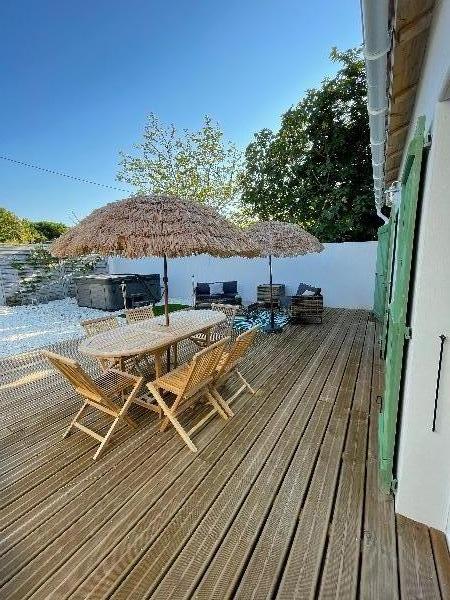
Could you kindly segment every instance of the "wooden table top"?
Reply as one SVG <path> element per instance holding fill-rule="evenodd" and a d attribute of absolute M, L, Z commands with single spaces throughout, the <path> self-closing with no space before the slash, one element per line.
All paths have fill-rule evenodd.
<path fill-rule="evenodd" d="M 208 310 L 181 310 L 170 314 L 170 324 L 166 327 L 164 315 L 123 326 L 84 339 L 79 346 L 79 350 L 84 354 L 100 358 L 115 358 L 139 355 L 137 354 L 158 352 L 177 342 L 196 334 L 207 330 L 225 321 L 227 316 L 220 311 Z"/>

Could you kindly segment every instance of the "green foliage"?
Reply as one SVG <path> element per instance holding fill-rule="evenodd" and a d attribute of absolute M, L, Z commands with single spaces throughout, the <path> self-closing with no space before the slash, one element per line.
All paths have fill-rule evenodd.
<path fill-rule="evenodd" d="M 19 244 L 25 244 L 34 242 L 39 240 L 39 235 L 37 231 L 36 232 L 27 220 L 21 219 L 7 209 L 0 207 L 0 243 Z"/>
<path fill-rule="evenodd" d="M 31 222 L 32 227 L 40 234 L 43 240 L 51 241 L 57 238 L 65 232 L 68 228 L 65 224 L 58 222 L 44 221 Z"/>
<path fill-rule="evenodd" d="M 140 152 L 138 156 L 121 153 L 120 171 L 117 177 L 118 181 L 124 181 L 136 188 L 137 193 L 149 193 L 173 195 L 192 199 L 212 206 L 228 216 L 235 211 L 240 198 L 239 180 L 242 164 L 242 154 L 232 143 L 224 141 L 222 129 L 206 115 L 202 127 L 197 131 L 182 130 L 178 132 L 173 124 L 168 126 L 161 123 L 156 114 L 150 114 L 144 130 L 143 141 L 134 147 Z"/>
<path fill-rule="evenodd" d="M 32 222 L 25 219 L 20 218 L 12 212 L 4 208 L 0 207 L 0 243 L 19 244 L 35 243 L 49 241 L 58 237 L 68 229 L 66 225 L 57 222 L 45 221 Z"/>
<path fill-rule="evenodd" d="M 261 219 L 271 218 L 300 224 L 323 241 L 355 241 L 376 239 L 376 233 L 379 222 L 375 212 L 373 197 L 364 62 L 359 49 L 342 52 L 332 49 L 331 59 L 343 65 L 334 78 L 325 79 L 320 88 L 308 90 L 304 98 L 283 115 L 281 127 L 277 134 L 266 128 L 257 133 L 245 151 L 245 169 L 242 179 L 242 199 L 246 207 Z"/>

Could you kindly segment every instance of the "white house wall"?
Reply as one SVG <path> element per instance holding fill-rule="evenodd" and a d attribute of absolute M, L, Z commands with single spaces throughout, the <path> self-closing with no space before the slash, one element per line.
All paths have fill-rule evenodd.
<path fill-rule="evenodd" d="M 417 98 L 411 131 L 420 115 L 426 115 L 426 131 L 431 130 L 432 144 L 429 157 L 421 212 L 411 316 L 412 338 L 408 345 L 404 387 L 397 474 L 398 488 L 396 499 L 397 512 L 441 530 L 446 530 L 450 503 L 450 120 L 450 102 L 441 102 L 450 70 L 450 0 L 443 0 L 437 8 Z M 439 337 L 442 333 L 448 337 L 444 352 L 438 407 L 436 432 L 431 431 L 439 354 Z"/>
<path fill-rule="evenodd" d="M 274 283 L 285 283 L 287 294 L 294 294 L 300 282 L 305 282 L 323 288 L 325 306 L 372 309 L 373 304 L 374 282 L 377 242 L 327 243 L 322 253 L 291 258 L 273 259 L 273 271 Z M 192 295 L 192 274 L 199 281 L 211 282 L 237 279 L 239 292 L 245 304 L 256 301 L 256 285 L 268 282 L 268 259 L 249 259 L 237 258 L 221 259 L 203 255 L 169 260 L 169 292 L 171 297 L 181 298 L 190 303 Z M 162 273 L 162 259 L 154 258 L 134 260 L 115 258 L 110 260 L 109 268 L 111 273 Z"/>

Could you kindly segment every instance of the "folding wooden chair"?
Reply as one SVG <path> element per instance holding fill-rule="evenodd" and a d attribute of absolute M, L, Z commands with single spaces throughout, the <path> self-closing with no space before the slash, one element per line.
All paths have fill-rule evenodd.
<path fill-rule="evenodd" d="M 116 318 L 112 316 L 103 317 L 81 321 L 81 325 L 89 338 L 97 334 L 112 330 L 118 328 L 119 324 Z M 103 371 L 116 365 L 115 360 L 98 358 L 98 361 Z"/>
<path fill-rule="evenodd" d="M 154 317 L 154 313 L 152 305 L 145 306 L 139 307 L 132 309 L 126 309 L 125 314 L 127 323 L 129 324 L 144 320 L 149 319 Z"/>
<path fill-rule="evenodd" d="M 196 453 L 197 449 L 193 443 L 190 436 L 210 418 L 214 413 L 218 413 L 223 419 L 227 419 L 234 414 L 222 399 L 218 400 L 213 396 L 210 389 L 218 363 L 223 353 L 224 348 L 229 339 L 225 338 L 196 353 L 191 361 L 169 372 L 146 385 L 165 415 L 160 430 L 164 431 L 170 422 L 172 424 L 190 449 Z M 203 418 L 188 431 L 184 429 L 177 418 L 180 414 L 197 401 L 203 399 L 211 404 L 214 409 Z M 159 390 L 171 392 L 175 398 L 170 408 L 162 397 Z"/>
<path fill-rule="evenodd" d="M 119 327 L 119 324 L 117 320 L 113 315 L 104 317 L 92 319 L 81 321 L 81 324 L 87 335 L 90 337 L 99 333 L 102 333 Z"/>
<path fill-rule="evenodd" d="M 41 351 L 50 362 L 71 384 L 83 399 L 82 406 L 63 435 L 64 439 L 70 434 L 73 428 L 77 428 L 100 442 L 100 446 L 94 455 L 94 460 L 99 456 L 119 422 L 123 420 L 132 427 L 137 427 L 136 423 L 127 413 L 129 406 L 134 402 L 158 413 L 157 407 L 137 397 L 142 387 L 144 380 L 131 374 L 114 369 L 109 369 L 97 377 L 90 377 L 77 362 L 49 351 Z M 103 436 L 83 425 L 80 421 L 89 406 L 94 408 L 112 417 L 113 421 L 106 434 Z M 123 405 L 118 404 L 122 401 Z"/>
<path fill-rule="evenodd" d="M 210 309 L 224 313 L 226 316 L 226 321 L 216 326 L 209 336 L 207 333 L 199 333 L 194 335 L 190 339 L 195 342 L 198 347 L 205 347 L 208 345 L 226 337 L 232 338 L 234 321 L 237 311 L 240 307 L 236 305 L 218 304 L 212 303 Z"/>
<path fill-rule="evenodd" d="M 226 400 L 227 406 L 242 393 L 246 388 L 254 395 L 255 391 L 241 373 L 238 367 L 248 350 L 253 343 L 259 331 L 259 327 L 257 326 L 239 335 L 231 345 L 229 349 L 223 353 L 217 366 L 214 381 L 210 391 L 218 401 L 224 403 L 225 401 L 219 393 L 217 388 L 224 384 L 227 379 L 235 372 L 243 384 L 230 398 Z"/>

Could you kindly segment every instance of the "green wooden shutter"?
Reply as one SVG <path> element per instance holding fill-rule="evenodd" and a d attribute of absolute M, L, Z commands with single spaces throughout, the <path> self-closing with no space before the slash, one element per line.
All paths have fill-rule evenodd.
<path fill-rule="evenodd" d="M 384 313 L 382 319 L 382 325 L 380 345 L 381 356 L 384 360 L 385 356 L 388 331 L 389 305 L 391 301 L 393 281 L 396 245 L 397 243 L 398 217 L 398 207 L 394 205 L 391 209 L 390 222 L 391 226 L 390 229 L 389 250 L 387 262 L 386 289 L 386 293 L 384 305 Z"/>
<path fill-rule="evenodd" d="M 387 288 L 388 259 L 389 255 L 389 246 L 391 227 L 391 221 L 389 221 L 378 229 L 378 237 L 377 258 L 375 280 L 374 303 L 373 311 L 377 319 L 381 322 L 384 318 Z"/>
<path fill-rule="evenodd" d="M 393 466 L 399 398 L 403 364 L 404 342 L 409 335 L 406 322 L 414 241 L 415 224 L 421 171 L 425 118 L 421 116 L 418 121 L 415 135 L 409 146 L 402 181 L 402 195 L 397 217 L 397 242 L 395 252 L 395 264 L 391 300 L 388 307 L 388 330 L 386 344 L 386 354 L 384 392 L 382 400 L 382 408 L 379 420 L 379 440 L 380 484 L 385 491 L 391 490 L 393 479 Z"/>

